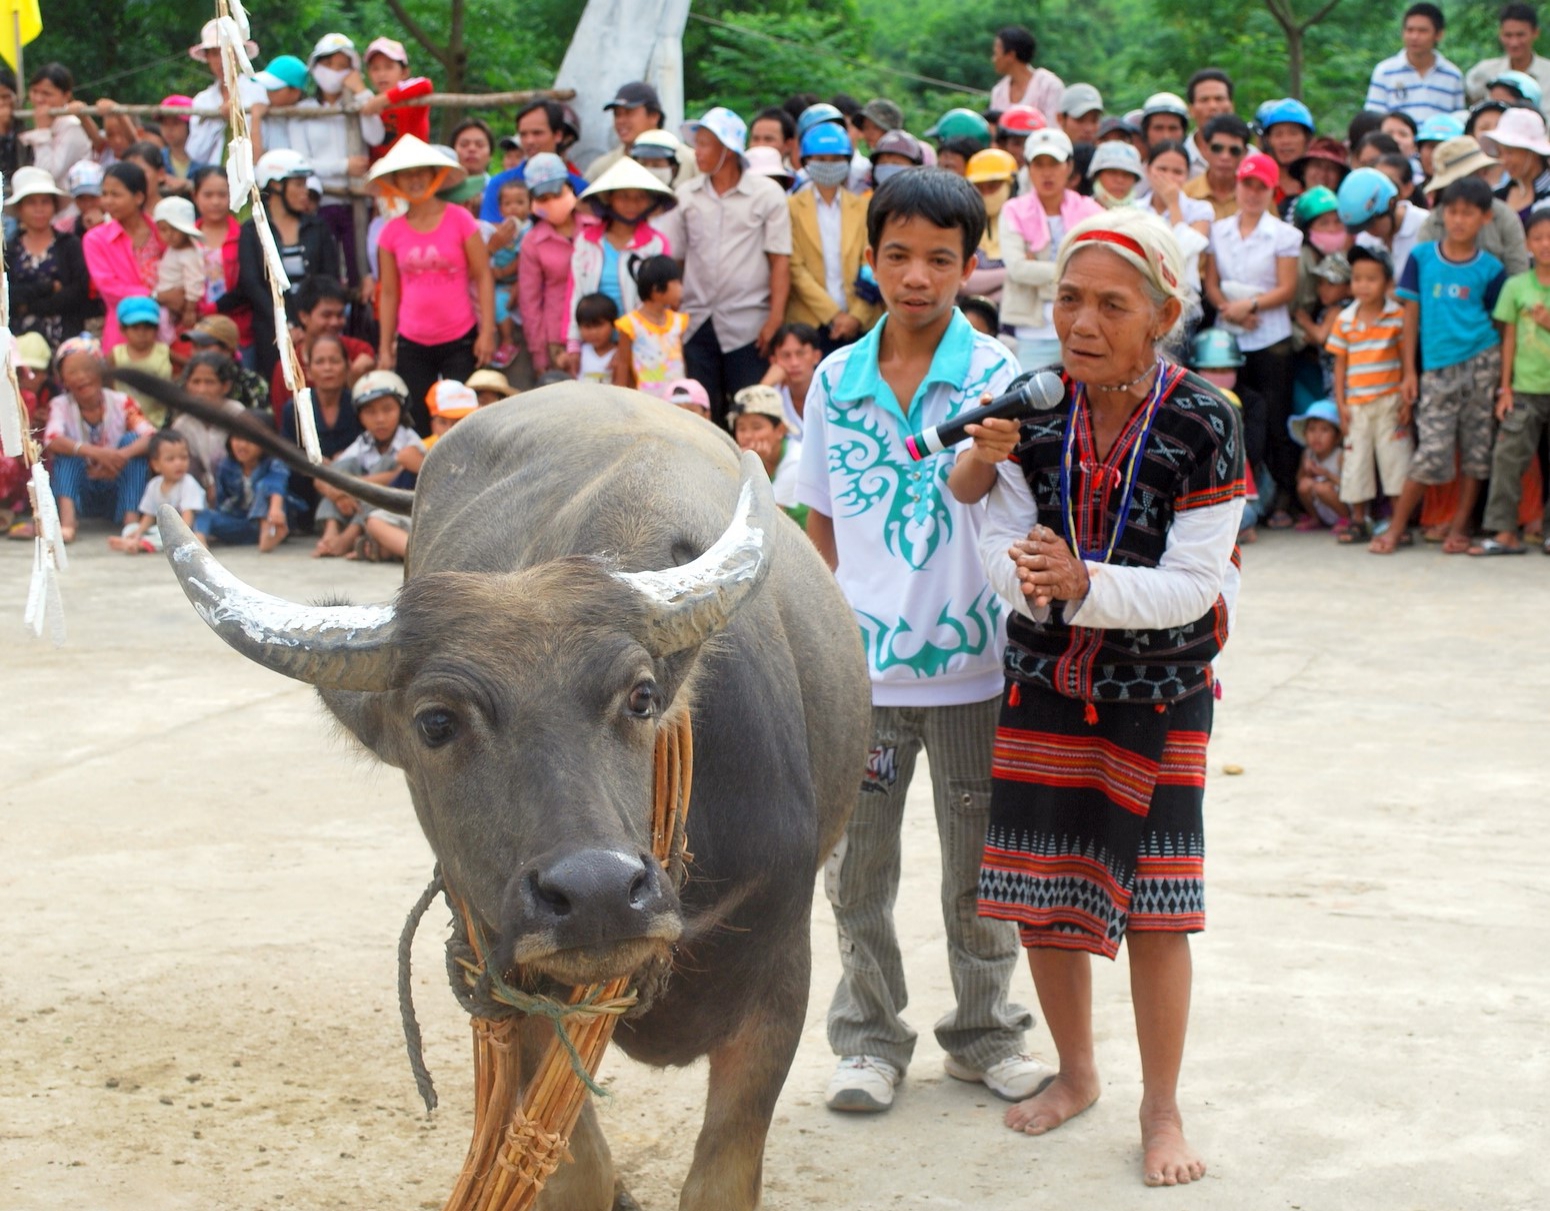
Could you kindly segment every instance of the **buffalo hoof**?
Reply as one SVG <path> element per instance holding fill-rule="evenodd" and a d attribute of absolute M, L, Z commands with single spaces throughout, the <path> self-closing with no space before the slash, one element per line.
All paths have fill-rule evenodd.
<path fill-rule="evenodd" d="M 621 1184 L 616 1184 L 615 1197 L 612 1207 L 612 1211 L 642 1211 L 640 1205 Z"/>

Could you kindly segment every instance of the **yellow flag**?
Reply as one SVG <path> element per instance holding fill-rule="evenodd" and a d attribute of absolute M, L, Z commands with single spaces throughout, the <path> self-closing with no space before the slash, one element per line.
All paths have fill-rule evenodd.
<path fill-rule="evenodd" d="M 14 69 L 18 61 L 19 45 L 24 46 L 34 40 L 42 31 L 42 22 L 38 0 L 0 0 L 0 54 Z M 18 29 L 20 35 L 18 44 Z"/>

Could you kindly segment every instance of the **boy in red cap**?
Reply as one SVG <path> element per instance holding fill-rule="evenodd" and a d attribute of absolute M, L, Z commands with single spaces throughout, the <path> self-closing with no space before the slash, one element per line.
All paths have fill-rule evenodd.
<path fill-rule="evenodd" d="M 408 53 L 399 41 L 380 36 L 368 45 L 364 58 L 366 70 L 375 94 L 362 107 L 362 113 L 380 116 L 386 131 L 384 142 L 369 149 L 370 160 L 374 163 L 384 155 L 403 134 L 411 134 L 429 144 L 430 140 L 430 107 L 403 105 L 405 101 L 428 96 L 434 92 L 433 81 L 425 77 L 410 77 Z"/>

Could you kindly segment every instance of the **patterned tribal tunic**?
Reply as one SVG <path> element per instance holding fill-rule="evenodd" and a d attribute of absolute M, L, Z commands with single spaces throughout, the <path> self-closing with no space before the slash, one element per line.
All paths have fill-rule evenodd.
<path fill-rule="evenodd" d="M 1084 950 L 1114 958 L 1127 927 L 1190 933 L 1204 928 L 1202 802 L 1213 701 L 1211 662 L 1227 639 L 1228 605 L 1220 595 L 1201 617 L 1183 625 L 1151 629 L 1099 629 L 1066 624 L 1057 608 L 1044 623 L 1013 613 L 1008 627 L 1007 684 L 994 751 L 994 791 L 980 884 L 979 913 L 1020 923 L 1024 945 Z M 1242 439 L 1237 411 L 1202 379 L 1170 367 L 1156 409 L 1140 406 L 1104 459 L 1095 452 L 1087 406 L 1067 380 L 1069 406 L 1025 422 L 1014 456 L 1035 500 L 1039 522 L 1076 544 L 1086 561 L 1155 569 L 1163 559 L 1172 522 L 1182 512 L 1230 503 L 1244 495 Z"/>

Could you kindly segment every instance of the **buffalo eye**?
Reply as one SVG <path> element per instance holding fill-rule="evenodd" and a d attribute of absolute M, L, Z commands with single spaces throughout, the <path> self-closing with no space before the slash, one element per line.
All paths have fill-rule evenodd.
<path fill-rule="evenodd" d="M 457 734 L 457 719 L 451 712 L 443 708 L 428 708 L 418 713 L 415 718 L 416 728 L 423 742 L 430 748 L 437 748 L 451 741 Z"/>
<path fill-rule="evenodd" d="M 653 682 L 643 681 L 634 686 L 628 697 L 627 708 L 629 714 L 642 718 L 649 718 L 655 714 L 659 703 L 658 689 Z"/>

